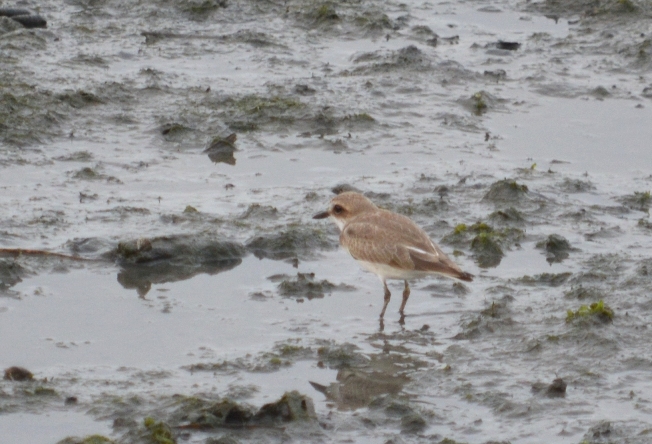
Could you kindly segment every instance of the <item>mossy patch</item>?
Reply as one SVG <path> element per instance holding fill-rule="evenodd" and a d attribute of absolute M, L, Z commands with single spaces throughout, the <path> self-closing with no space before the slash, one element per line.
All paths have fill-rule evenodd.
<path fill-rule="evenodd" d="M 314 21 L 318 23 L 324 23 L 328 22 L 339 21 L 340 18 L 335 9 L 334 5 L 331 3 L 325 3 L 316 7 L 316 9 L 308 14 L 313 17 Z"/>
<path fill-rule="evenodd" d="M 471 97 L 473 109 L 476 114 L 480 115 L 487 111 L 488 107 L 485 96 L 482 92 L 475 92 Z"/>
<path fill-rule="evenodd" d="M 293 421 L 311 421 L 316 419 L 313 402 L 310 398 L 296 391 L 287 392 L 277 401 L 263 405 L 257 410 L 253 407 L 245 404 L 241 404 L 228 398 L 213 401 L 201 398 L 189 397 L 182 398 L 172 416 L 171 422 L 187 429 L 242 428 L 268 426 L 274 426 Z"/>
<path fill-rule="evenodd" d="M 532 276 L 527 275 L 517 279 L 512 280 L 513 282 L 517 282 L 524 285 L 538 286 L 543 285 L 553 287 L 557 287 L 567 282 L 572 275 L 572 273 L 568 272 L 564 272 L 562 273 L 543 273 Z"/>
<path fill-rule="evenodd" d="M 245 211 L 239 216 L 239 219 L 248 220 L 263 221 L 267 221 L 279 218 L 279 212 L 277 208 L 273 206 L 254 203 L 249 205 Z"/>
<path fill-rule="evenodd" d="M 501 298 L 493 301 L 474 318 L 468 321 L 463 324 L 463 331 L 456 335 L 454 339 L 473 339 L 485 334 L 491 334 L 500 329 L 510 328 L 514 323 L 511 315 L 512 313 L 510 306 L 514 299 L 511 295 L 506 295 Z"/>
<path fill-rule="evenodd" d="M 104 255 L 108 259 L 116 260 L 121 267 L 118 277 L 118 281 L 124 288 L 137 290 L 138 294 L 143 297 L 148 293 L 153 283 L 171 282 L 188 279 L 200 273 L 214 274 L 231 269 L 239 265 L 247 251 L 241 244 L 221 239 L 213 233 L 199 233 L 192 235 L 164 236 L 155 238 L 143 238 L 120 242 L 117 247 Z"/>
<path fill-rule="evenodd" d="M 25 84 L 14 79 L 13 75 L 9 79 L 0 74 L 0 85 L 3 89 L 0 93 L 0 143 L 16 146 L 24 146 L 47 141 L 53 137 L 61 134 L 60 125 L 64 117 L 65 106 L 49 92 L 41 90 L 35 86 Z"/>
<path fill-rule="evenodd" d="M 637 223 L 638 226 L 644 229 L 648 230 L 652 230 L 652 223 L 650 220 L 646 219 L 639 219 Z"/>
<path fill-rule="evenodd" d="M 595 190 L 595 186 L 589 181 L 574 179 L 565 178 L 559 186 L 563 191 L 570 193 L 583 193 Z"/>
<path fill-rule="evenodd" d="M 216 11 L 227 6 L 227 0 L 184 0 L 186 1 L 176 3 L 177 8 L 189 18 L 193 20 L 203 20 L 207 19 Z"/>
<path fill-rule="evenodd" d="M 491 213 L 488 218 L 492 222 L 501 225 L 522 226 L 525 222 L 525 218 L 521 212 L 517 210 L 513 207 L 509 207 L 503 210 L 499 210 Z"/>
<path fill-rule="evenodd" d="M 94 158 L 93 154 L 87 151 L 76 151 L 69 155 L 56 157 L 55 160 L 60 161 L 86 162 L 91 162 Z"/>
<path fill-rule="evenodd" d="M 393 51 L 378 51 L 362 54 L 355 58 L 354 62 L 359 65 L 351 71 L 351 74 L 361 75 L 382 73 L 398 71 L 429 71 L 432 67 L 432 62 L 429 56 L 414 45 L 409 46 Z"/>
<path fill-rule="evenodd" d="M 280 281 L 277 288 L 280 295 L 290 297 L 306 298 L 309 300 L 316 298 L 323 298 L 326 293 L 330 293 L 334 290 L 347 291 L 351 291 L 353 288 L 347 285 L 336 285 L 326 280 L 315 280 L 315 273 L 298 273 L 295 278 L 283 275 L 268 278 L 273 281 Z"/>
<path fill-rule="evenodd" d="M 315 359 L 317 352 L 311 347 L 300 345 L 299 339 L 278 342 L 271 351 L 262 352 L 254 356 L 248 355 L 238 358 L 209 363 L 202 363 L 194 364 L 184 367 L 191 372 L 207 372 L 229 374 L 242 371 L 257 373 L 267 373 L 276 371 L 283 367 L 289 367 L 299 360 L 310 359 Z"/>
<path fill-rule="evenodd" d="M 353 22 L 357 27 L 369 34 L 374 34 L 389 30 L 395 30 L 400 27 L 388 17 L 387 14 L 377 10 L 368 10 L 353 16 Z"/>
<path fill-rule="evenodd" d="M 278 260 L 297 258 L 305 258 L 314 257 L 317 251 L 334 249 L 337 246 L 331 242 L 325 232 L 321 230 L 309 228 L 299 225 L 289 225 L 286 229 L 269 234 L 257 236 L 247 242 L 246 247 L 250 251 L 259 259 L 266 258 Z"/>
<path fill-rule="evenodd" d="M 57 444 L 114 444 L 114 441 L 104 436 L 100 435 L 91 435 L 83 438 L 73 437 L 69 437 L 57 442 Z"/>
<path fill-rule="evenodd" d="M 0 292 L 6 290 L 20 282 L 22 282 L 22 278 L 28 274 L 28 270 L 13 259 L 0 259 Z"/>
<path fill-rule="evenodd" d="M 550 234 L 547 239 L 536 244 L 536 248 L 543 249 L 546 251 L 546 260 L 551 263 L 561 262 L 569 257 L 569 253 L 573 250 L 568 240 L 562 236 L 555 234 Z"/>
<path fill-rule="evenodd" d="M 524 237 L 524 233 L 521 229 L 509 227 L 499 229 L 495 229 L 490 225 L 484 222 L 479 221 L 472 225 L 459 224 L 454 228 L 452 232 L 443 237 L 442 242 L 458 247 L 469 246 L 474 255 L 474 257 L 479 266 L 485 268 L 498 266 L 504 255 L 503 248 L 508 248 L 517 244 Z"/>
<path fill-rule="evenodd" d="M 503 179 L 492 184 L 489 190 L 482 199 L 486 201 L 491 201 L 495 203 L 518 203 L 526 196 L 529 191 L 528 187 L 524 184 L 520 184 L 513 180 L 509 179 Z"/>
<path fill-rule="evenodd" d="M 599 288 L 593 287 L 587 287 L 580 285 L 576 285 L 571 287 L 571 289 L 564 292 L 564 297 L 571 299 L 583 300 L 592 299 L 601 299 L 603 296 L 603 292 Z"/>
<path fill-rule="evenodd" d="M 633 194 L 624 196 L 619 199 L 620 202 L 628 208 L 636 210 L 645 212 L 649 212 L 652 201 L 652 194 L 649 190 L 644 192 L 634 192 Z"/>
<path fill-rule="evenodd" d="M 89 106 L 98 105 L 105 103 L 103 100 L 94 94 L 86 91 L 80 90 L 70 91 L 56 95 L 56 99 L 74 108 L 81 109 Z"/>
<path fill-rule="evenodd" d="M 167 142 L 180 142 L 184 140 L 188 133 L 191 133 L 195 131 L 194 129 L 181 123 L 175 122 L 170 122 L 162 125 L 160 129 L 161 134 Z"/>
<path fill-rule="evenodd" d="M 494 267 L 500 264 L 501 261 L 504 254 L 500 245 L 495 238 L 490 233 L 482 232 L 473 239 L 471 243 L 471 249 L 475 254 L 476 261 L 480 267 L 485 268 Z"/>
<path fill-rule="evenodd" d="M 602 323 L 608 323 L 613 322 L 614 314 L 613 310 L 601 300 L 587 305 L 582 305 L 575 311 L 570 309 L 567 311 L 566 322 L 569 323 L 590 319 L 594 319 Z"/>
<path fill-rule="evenodd" d="M 378 8 L 370 7 L 360 8 L 360 4 L 353 2 L 346 2 L 329 1 L 325 2 L 304 2 L 304 6 L 300 6 L 295 14 L 296 19 L 307 28 L 314 29 L 324 32 L 336 31 L 351 35 L 358 34 L 372 36 L 399 28 L 398 24 L 391 20 L 388 15 Z M 337 28 L 333 27 L 337 23 Z"/>
<path fill-rule="evenodd" d="M 157 421 L 151 417 L 146 417 L 144 420 L 144 425 L 150 434 L 150 438 L 153 443 L 160 444 L 176 444 L 177 442 L 172 433 L 171 427 L 162 421 Z"/>
<path fill-rule="evenodd" d="M 360 351 L 359 347 L 351 343 L 337 344 L 328 342 L 318 347 L 317 354 L 320 361 L 324 366 L 335 369 L 348 368 L 361 365 L 367 362 L 366 358 Z"/>

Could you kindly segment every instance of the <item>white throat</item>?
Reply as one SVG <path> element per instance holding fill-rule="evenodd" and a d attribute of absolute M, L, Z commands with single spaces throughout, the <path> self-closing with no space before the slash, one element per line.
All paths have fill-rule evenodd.
<path fill-rule="evenodd" d="M 343 229 L 346 223 L 344 220 L 339 219 L 334 216 L 331 216 L 332 219 L 336 224 L 341 232 Z"/>

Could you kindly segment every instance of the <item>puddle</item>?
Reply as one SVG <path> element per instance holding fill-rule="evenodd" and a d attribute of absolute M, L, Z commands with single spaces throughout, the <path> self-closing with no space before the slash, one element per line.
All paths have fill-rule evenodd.
<path fill-rule="evenodd" d="M 4 437 L 11 437 L 11 442 L 18 444 L 27 444 L 37 442 L 57 442 L 67 437 L 74 436 L 82 437 L 90 435 L 102 434 L 107 437 L 112 429 L 108 424 L 94 420 L 81 412 L 65 411 L 49 411 L 41 414 L 19 413 L 0 415 L 0 427 Z"/>
<path fill-rule="evenodd" d="M 652 120 L 652 108 L 636 108 L 637 101 L 611 100 L 600 101 L 593 99 L 581 100 L 559 99 L 554 101 L 542 100 L 539 105 L 529 109 L 518 117 L 512 115 L 496 114 L 490 118 L 492 131 L 502 134 L 501 154 L 510 159 L 527 159 L 556 170 L 583 172 L 620 177 L 638 177 L 650 174 L 647 165 L 652 165 L 652 160 L 646 147 L 652 136 L 652 128 L 646 123 Z M 565 162 L 551 165 L 552 160 Z"/>

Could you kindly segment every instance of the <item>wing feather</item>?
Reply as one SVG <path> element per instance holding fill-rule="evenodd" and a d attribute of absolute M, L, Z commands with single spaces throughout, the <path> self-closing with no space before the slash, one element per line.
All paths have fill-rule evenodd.
<path fill-rule="evenodd" d="M 373 213 L 361 215 L 345 225 L 340 236 L 340 242 L 350 253 L 355 259 L 370 262 L 388 265 L 405 270 L 410 270 L 437 273 L 464 280 L 471 280 L 471 275 L 465 273 L 434 244 L 425 232 L 407 217 L 386 211 L 381 211 Z"/>

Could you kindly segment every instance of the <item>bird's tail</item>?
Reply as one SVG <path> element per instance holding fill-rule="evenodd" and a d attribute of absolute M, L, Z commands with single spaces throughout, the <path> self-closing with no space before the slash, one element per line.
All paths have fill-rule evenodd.
<path fill-rule="evenodd" d="M 466 272 L 462 272 L 457 276 L 455 276 L 459 279 L 463 281 L 469 282 L 473 281 L 473 277 L 475 277 L 471 274 Z"/>

